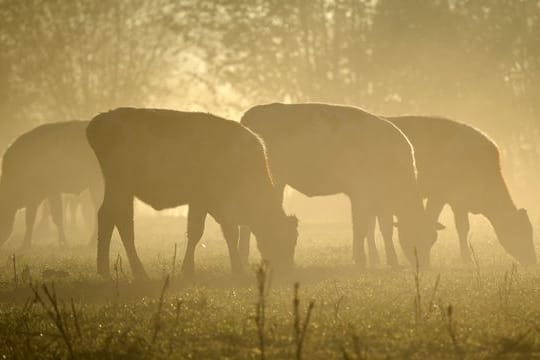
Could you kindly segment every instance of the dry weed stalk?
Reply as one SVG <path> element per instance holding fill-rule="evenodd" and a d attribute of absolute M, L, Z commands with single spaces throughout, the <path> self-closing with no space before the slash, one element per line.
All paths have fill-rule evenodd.
<path fill-rule="evenodd" d="M 54 285 L 53 283 L 50 290 L 47 285 L 43 284 L 41 288 L 45 296 L 45 300 L 41 295 L 38 287 L 32 285 L 31 287 L 34 294 L 34 301 L 38 303 L 43 308 L 50 319 L 52 320 L 67 348 L 68 352 L 70 358 L 74 358 L 73 344 L 71 335 L 70 334 L 65 316 L 60 309 Z"/>
<path fill-rule="evenodd" d="M 170 276 L 173 278 L 174 278 L 176 269 L 177 249 L 177 244 L 175 241 L 174 246 L 174 248 L 172 261 L 171 272 Z"/>
<path fill-rule="evenodd" d="M 14 278 L 13 277 L 14 283 L 15 288 L 18 288 L 18 275 L 17 270 L 16 255 L 13 253 L 11 257 L 13 270 Z"/>
<path fill-rule="evenodd" d="M 263 261 L 256 269 L 257 291 L 258 298 L 257 300 L 254 319 L 257 329 L 260 357 L 261 360 L 265 360 L 266 356 L 266 340 L 265 336 L 267 296 L 269 291 L 271 275 L 270 270 L 266 262 Z"/>
<path fill-rule="evenodd" d="M 306 335 L 312 312 L 315 305 L 314 299 L 309 302 L 309 303 L 306 315 L 304 320 L 302 321 L 300 313 L 299 282 L 294 284 L 293 312 L 294 320 L 294 331 L 295 349 L 296 347 L 295 356 L 297 360 L 302 360 L 302 354 Z"/>
<path fill-rule="evenodd" d="M 157 339 L 159 333 L 163 327 L 163 325 L 161 321 L 161 317 L 162 313 L 165 294 L 169 286 L 169 276 L 167 275 L 164 281 L 164 283 L 161 291 L 159 300 L 158 304 L 158 308 L 156 313 L 154 317 L 154 326 L 153 333 L 151 341 L 151 346 L 153 347 Z"/>
<path fill-rule="evenodd" d="M 482 277 L 480 263 L 475 250 L 473 246 L 471 241 L 472 235 L 469 238 L 468 245 L 472 255 L 473 262 L 475 266 L 475 271 L 476 275 L 477 285 L 480 288 L 482 285 Z"/>
<path fill-rule="evenodd" d="M 459 344 L 457 337 L 457 333 L 455 327 L 455 322 L 453 316 L 453 307 L 450 303 L 446 309 L 447 326 L 447 330 L 452 342 L 453 347 L 455 352 L 458 357 L 458 358 L 463 359 L 464 357 L 464 353 Z"/>
<path fill-rule="evenodd" d="M 352 335 L 351 335 L 354 354 L 354 358 L 350 356 L 348 351 L 347 351 L 343 345 L 341 349 L 344 360 L 353 360 L 351 359 L 359 360 L 363 360 L 367 359 L 367 351 L 366 347 L 362 342 L 360 338 L 353 329 L 352 331 Z"/>
<path fill-rule="evenodd" d="M 414 250 L 415 262 L 415 266 L 413 275 L 414 279 L 415 287 L 415 294 L 414 305 L 415 321 L 418 325 L 422 317 L 422 306 L 421 301 L 422 301 L 420 285 L 420 269 L 418 255 L 416 247 Z"/>

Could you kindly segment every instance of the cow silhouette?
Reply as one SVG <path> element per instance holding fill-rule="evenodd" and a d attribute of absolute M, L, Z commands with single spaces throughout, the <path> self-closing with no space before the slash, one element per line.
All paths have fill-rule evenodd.
<path fill-rule="evenodd" d="M 111 235 L 114 227 L 118 229 L 135 277 L 143 280 L 147 275 L 135 249 L 133 223 L 133 202 L 134 196 L 158 210 L 188 204 L 188 242 L 182 270 L 188 274 L 193 273 L 195 248 L 203 233 L 205 218 L 208 212 L 220 224 L 229 249 L 233 272 L 241 272 L 242 266 L 238 253 L 238 225 L 247 225 L 254 231 L 262 257 L 278 270 L 286 270 L 292 267 L 297 234 L 297 221 L 295 217 L 286 215 L 275 189 L 268 167 L 264 146 L 258 137 L 239 123 L 208 114 L 155 109 L 120 108 L 97 116 L 88 125 L 87 136 L 100 164 L 105 182 L 105 193 L 103 203 L 98 212 L 98 273 L 105 277 L 110 277 L 109 251 Z"/>
<path fill-rule="evenodd" d="M 461 256 L 464 261 L 470 261 L 471 256 L 468 244 L 469 224 L 469 213 L 484 215 L 490 222 L 503 248 L 518 261 L 525 264 L 534 264 L 537 260 L 533 242 L 533 232 L 530 220 L 525 209 L 518 209 L 513 201 L 501 172 L 500 156 L 498 147 L 490 138 L 477 129 L 455 121 L 443 118 L 419 116 L 403 116 L 387 118 L 404 132 L 414 146 L 418 171 L 418 180 L 423 197 L 427 199 L 426 210 L 431 220 L 436 222 L 444 206 L 448 204 L 453 211 L 460 244 Z M 392 244 L 392 228 L 390 219 L 379 217 L 380 226 L 387 252 L 393 253 Z M 368 240 L 369 254 L 377 254 L 374 241 L 374 219 L 372 219 Z"/>
<path fill-rule="evenodd" d="M 240 122 L 262 137 L 267 147 L 269 161 L 277 186 L 278 193 L 282 196 L 286 184 L 310 197 L 342 193 L 348 196 L 351 202 L 353 233 L 353 259 L 360 267 L 367 265 L 363 242 L 368 230 L 370 215 L 382 213 L 388 215 L 387 219 L 395 215 L 399 220 L 399 239 L 405 254 L 412 263 L 419 261 L 421 265 L 429 264 L 429 251 L 436 238 L 436 231 L 433 224 L 426 216 L 417 183 L 413 150 L 408 140 L 399 129 L 389 122 L 355 107 L 313 103 L 303 104 L 273 104 L 255 106 L 248 110 Z M 245 227 L 241 231 L 240 251 L 245 262 L 249 247 L 249 231 Z"/>
<path fill-rule="evenodd" d="M 66 244 L 63 220 L 62 200 L 61 194 L 79 194 L 89 188 L 96 209 L 101 201 L 103 184 L 97 161 L 93 152 L 89 146 L 85 135 L 85 131 L 89 121 L 71 121 L 46 124 L 38 127 L 18 137 L 7 149 L 2 159 L 2 172 L 0 182 L 0 244 L 4 243 L 9 237 L 12 232 L 16 212 L 21 209 L 26 209 L 26 227 L 23 244 L 25 248 L 30 247 L 38 206 L 45 200 L 49 201 L 52 218 L 58 231 L 59 244 Z"/>

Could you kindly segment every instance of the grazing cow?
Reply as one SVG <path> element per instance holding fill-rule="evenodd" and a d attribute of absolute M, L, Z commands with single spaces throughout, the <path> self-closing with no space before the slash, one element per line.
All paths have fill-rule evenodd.
<path fill-rule="evenodd" d="M 119 231 L 135 277 L 146 278 L 146 274 L 135 250 L 133 227 L 133 200 L 135 196 L 157 210 L 189 204 L 188 223 L 188 243 L 182 270 L 189 275 L 194 272 L 194 250 L 203 233 L 206 214 L 211 214 L 220 225 L 228 245 L 233 272 L 241 272 L 242 266 L 238 253 L 238 225 L 249 225 L 256 235 L 261 255 L 279 270 L 292 267 L 297 234 L 295 217 L 286 216 L 275 190 L 267 164 L 264 146 L 258 137 L 239 123 L 204 113 L 197 113 L 150 109 L 121 108 L 96 116 L 88 126 L 87 137 L 98 158 L 105 181 L 104 201 L 98 212 L 98 272 L 105 277 L 110 277 L 109 252 L 111 234 L 115 225 Z"/>
<path fill-rule="evenodd" d="M 426 210 L 432 221 L 436 222 L 444 206 L 448 203 L 453 211 L 459 239 L 462 259 L 469 262 L 471 256 L 468 245 L 469 222 L 468 213 L 484 215 L 492 225 L 501 244 L 506 251 L 520 262 L 526 264 L 536 264 L 536 255 L 534 247 L 532 225 L 525 209 L 517 209 L 511 197 L 501 172 L 500 157 L 497 145 L 483 133 L 474 128 L 448 119 L 419 116 L 403 116 L 387 118 L 404 132 L 414 146 L 418 171 L 418 180 L 423 196 L 427 199 Z M 386 249 L 392 245 L 392 226 L 381 226 Z M 371 253 L 377 253 L 373 240 L 374 222 L 373 218 L 368 244 Z M 387 219 L 382 219 L 383 224 L 392 223 Z"/>
<path fill-rule="evenodd" d="M 277 103 L 252 107 L 243 115 L 241 122 L 260 136 L 266 143 L 269 161 L 281 197 L 286 184 L 310 197 L 342 193 L 348 196 L 351 202 L 353 230 L 353 259 L 360 266 L 365 266 L 364 239 L 367 232 L 370 215 L 382 212 L 390 216 L 395 215 L 399 218 L 400 242 L 409 261 L 415 262 L 415 248 L 420 263 L 426 266 L 429 262 L 429 251 L 436 238 L 436 231 L 424 212 L 421 196 L 417 187 L 416 172 L 412 147 L 402 132 L 389 122 L 354 107 L 320 104 L 295 104 L 289 105 Z M 240 244 L 242 257 L 246 262 L 249 246 L 249 230 L 242 228 Z"/>
<path fill-rule="evenodd" d="M 15 215 L 19 209 L 26 208 L 26 230 L 22 247 L 30 247 L 38 205 L 47 199 L 50 204 L 52 218 L 57 228 L 60 245 L 66 243 L 63 222 L 61 193 L 78 194 L 86 189 L 90 189 L 96 209 L 102 195 L 102 181 L 97 161 L 85 137 L 85 131 L 89 121 L 72 121 L 47 124 L 38 127 L 22 135 L 8 148 L 3 157 L 0 184 L 0 244 L 6 241 L 12 232 Z"/>
<path fill-rule="evenodd" d="M 97 211 L 97 207 L 94 203 L 90 196 L 87 197 L 81 194 L 66 194 L 62 196 L 64 220 L 64 227 L 72 228 L 74 229 L 80 225 L 91 229 L 95 229 L 95 223 Z M 35 230 L 48 228 L 50 223 L 52 220 L 52 216 L 49 201 L 43 201 L 41 208 L 41 215 L 35 226 Z M 90 245 L 96 245 L 96 238 L 97 232 L 95 232 L 93 237 L 89 244 Z M 81 225 L 78 222 L 78 216 L 80 210 L 82 221 Z"/>

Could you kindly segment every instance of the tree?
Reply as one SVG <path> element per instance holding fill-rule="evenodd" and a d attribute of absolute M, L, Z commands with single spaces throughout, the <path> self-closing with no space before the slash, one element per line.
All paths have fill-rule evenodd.
<path fill-rule="evenodd" d="M 7 82 L 2 85 L 2 91 L 11 94 L 10 124 L 3 123 L 1 127 L 18 128 L 13 121 L 23 121 L 23 128 L 40 122 L 73 119 L 87 119 L 99 112 L 119 106 L 133 105 L 142 106 L 159 101 L 161 96 L 167 95 L 171 85 L 167 80 L 176 71 L 178 58 L 187 47 L 177 30 L 180 23 L 176 19 L 178 9 L 175 1 L 167 0 L 146 1 L 142 0 L 120 0 L 112 2 L 85 0 L 29 0 L 23 1 L 5 0 L 0 2 L 0 16 L 2 20 L 0 43 L 4 52 L 2 56 L 3 71 L 8 73 Z"/>

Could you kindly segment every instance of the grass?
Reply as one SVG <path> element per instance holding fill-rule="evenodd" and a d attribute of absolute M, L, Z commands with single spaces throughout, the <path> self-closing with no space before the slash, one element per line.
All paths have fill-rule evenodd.
<path fill-rule="evenodd" d="M 86 235 L 77 233 L 71 235 L 72 247 L 60 249 L 56 244 L 54 233 L 37 234 L 35 250 L 25 253 L 16 252 L 17 237 L 0 250 L 0 313 L 0 358 L 48 359 L 69 358 L 147 358 L 316 359 L 442 358 L 447 359 L 540 357 L 540 266 L 525 268 L 513 264 L 500 248 L 487 227 L 475 228 L 475 256 L 478 264 L 464 265 L 460 264 L 457 238 L 450 229 L 443 233 L 433 252 L 433 268 L 429 270 L 406 267 L 397 270 L 380 267 L 359 272 L 350 259 L 350 233 L 347 225 L 303 225 L 296 260 L 297 268 L 292 278 L 286 280 L 274 278 L 260 267 L 244 278 L 233 277 L 230 273 L 226 245 L 217 228 L 211 224 L 197 251 L 196 277 L 185 279 L 175 270 L 183 255 L 185 225 L 171 218 L 137 220 L 137 245 L 152 280 L 143 284 L 132 282 L 124 253 L 118 240 L 114 240 L 112 249 L 113 281 L 102 281 L 95 273 L 95 250 L 89 250 L 83 245 Z M 15 269 L 26 269 L 28 276 L 15 275 Z M 258 264 L 258 255 L 253 251 L 252 263 Z"/>

